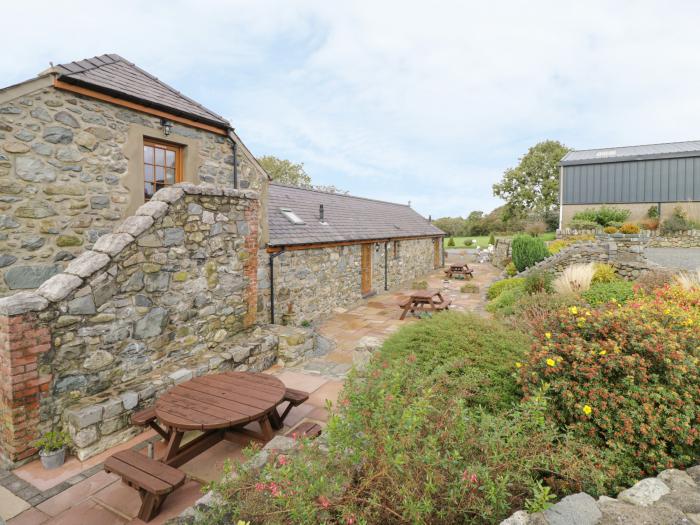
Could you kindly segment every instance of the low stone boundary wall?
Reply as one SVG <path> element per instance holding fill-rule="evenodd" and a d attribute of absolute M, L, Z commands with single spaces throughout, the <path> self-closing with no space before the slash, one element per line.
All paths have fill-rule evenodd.
<path fill-rule="evenodd" d="M 597 525 L 630 524 L 653 524 L 662 525 L 698 523 L 698 516 L 700 512 L 700 466 L 695 466 L 685 471 L 673 469 L 661 471 L 657 477 L 643 479 L 630 488 L 621 492 L 616 498 L 601 495 L 597 500 L 584 492 L 568 496 L 546 510 L 532 514 L 522 511 L 517 512 L 499 525 L 551 525 L 574 524 Z"/>
<path fill-rule="evenodd" d="M 510 262 L 512 257 L 511 244 L 511 240 L 507 239 L 496 239 L 496 243 L 494 247 L 494 251 L 492 259 L 492 263 L 497 267 L 503 269 Z"/>
<path fill-rule="evenodd" d="M 659 268 L 657 264 L 650 261 L 644 256 L 644 249 L 648 240 L 646 237 L 634 235 L 615 234 L 609 235 L 603 234 L 597 236 L 596 240 L 579 242 L 573 244 L 520 273 L 519 276 L 526 276 L 534 272 L 543 270 L 559 273 L 572 264 L 582 264 L 594 262 L 610 264 L 622 278 L 635 279 L 644 271 Z"/>
<path fill-rule="evenodd" d="M 22 462 L 36 453 L 31 443 L 47 430 L 68 427 L 82 459 L 109 446 L 113 435 L 127 425 L 129 412 L 140 407 L 154 395 L 160 380 L 164 385 L 192 373 L 203 373 L 211 369 L 212 359 L 238 367 L 262 369 L 277 361 L 276 346 L 273 342 L 260 343 L 260 347 L 243 349 L 232 337 L 255 326 L 257 302 L 258 201 L 256 193 L 227 188 L 182 184 L 160 190 L 112 233 L 99 238 L 92 248 L 70 262 L 65 271 L 46 280 L 35 292 L 22 292 L 0 299 L 0 455 L 11 463 Z M 104 403 L 83 417 L 71 416 L 76 410 Z M 187 366 L 191 372 L 177 372 Z"/>
<path fill-rule="evenodd" d="M 681 231 L 670 234 L 666 234 L 659 231 L 642 230 L 638 236 L 645 239 L 648 247 L 674 247 L 683 248 L 700 247 L 700 230 L 693 230 Z M 584 235 L 600 235 L 600 232 L 595 230 L 579 230 L 567 228 L 557 230 L 557 239 L 564 239 Z"/>

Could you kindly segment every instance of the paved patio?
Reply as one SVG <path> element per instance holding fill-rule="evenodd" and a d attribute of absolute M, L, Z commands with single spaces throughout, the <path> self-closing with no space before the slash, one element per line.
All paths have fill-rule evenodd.
<path fill-rule="evenodd" d="M 132 448 L 146 454 L 151 442 L 156 456 L 163 450 L 163 443 L 154 431 L 146 431 L 128 442 L 82 462 L 71 456 L 59 470 L 45 471 L 38 460 L 10 472 L 0 469 L 0 516 L 8 525 L 59 524 L 85 524 L 115 525 L 144 523 L 135 517 L 141 503 L 136 491 L 122 484 L 119 478 L 102 470 L 102 463 L 110 455 L 120 450 Z M 418 321 L 412 317 L 399 321 L 401 311 L 397 305 L 407 297 L 405 291 L 379 294 L 350 309 L 339 310 L 319 327 L 319 332 L 334 342 L 335 348 L 324 356 L 306 362 L 295 368 L 272 367 L 267 373 L 275 374 L 286 386 L 311 393 L 308 402 L 292 410 L 279 434 L 284 434 L 303 420 L 311 420 L 324 425 L 328 417 L 325 401 L 336 402 L 343 385 L 343 379 L 352 366 L 352 352 L 362 337 L 370 336 L 383 340 L 403 325 Z M 160 524 L 177 515 L 201 497 L 201 488 L 206 483 L 219 480 L 226 459 L 243 459 L 243 449 L 250 439 L 242 437 L 238 443 L 223 441 L 180 468 L 189 476 L 185 486 L 175 491 L 166 501 L 159 515 L 149 523 Z M 473 280 L 444 280 L 443 270 L 437 270 L 425 278 L 429 288 L 441 289 L 452 301 L 452 310 L 483 312 L 487 285 L 499 276 L 500 271 L 489 264 L 471 264 L 475 276 Z M 479 293 L 462 293 L 459 289 L 466 281 L 479 286 Z M 462 261 L 467 254 L 450 252 L 447 262 Z M 196 437 L 195 432 L 185 439 Z"/>

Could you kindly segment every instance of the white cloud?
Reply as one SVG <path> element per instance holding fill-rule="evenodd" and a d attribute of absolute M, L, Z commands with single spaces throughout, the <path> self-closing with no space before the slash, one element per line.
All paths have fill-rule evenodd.
<path fill-rule="evenodd" d="M 700 8 L 696 2 L 602 1 L 567 3 L 550 1 L 528 2 L 345 2 L 198 1 L 97 3 L 93 2 L 27 2 L 4 5 L 3 18 L 18 22 L 4 26 L 0 44 L 6 52 L 0 70 L 5 85 L 43 70 L 49 60 L 59 62 L 106 52 L 120 53 L 229 118 L 255 152 L 277 154 L 304 163 L 316 181 L 345 188 L 359 194 L 404 202 L 410 199 L 425 214 L 465 214 L 471 209 L 490 209 L 499 203 L 490 194 L 490 185 L 535 142 L 552 137 L 578 148 L 700 138 L 696 124 L 700 116 L 697 20 Z"/>

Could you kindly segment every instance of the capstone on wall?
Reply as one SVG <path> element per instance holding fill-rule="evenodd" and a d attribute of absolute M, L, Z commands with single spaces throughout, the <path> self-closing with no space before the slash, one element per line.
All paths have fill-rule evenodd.
<path fill-rule="evenodd" d="M 169 137 L 162 133 L 160 118 L 51 87 L 44 87 L 9 101 L 0 99 L 0 297 L 21 289 L 35 289 L 48 278 L 60 272 L 72 258 L 93 245 L 100 236 L 112 231 L 119 221 L 132 213 L 143 201 L 142 141 L 144 137 L 167 140 L 184 146 L 184 182 L 233 186 L 233 157 L 231 140 L 221 135 L 175 123 Z M 238 154 L 240 187 L 266 192 L 266 177 L 244 147 L 239 147 Z"/>
<path fill-rule="evenodd" d="M 129 427 L 128 412 L 152 401 L 157 389 L 228 362 L 229 367 L 267 368 L 277 360 L 276 339 L 254 334 L 237 339 L 245 331 L 254 329 L 257 314 L 258 198 L 253 191 L 183 184 L 160 191 L 113 232 L 98 239 L 93 248 L 71 262 L 65 271 L 44 282 L 35 292 L 23 292 L 0 299 L 0 410 L 3 414 L 0 449 L 14 461 L 32 453 L 30 441 L 51 428 L 69 428 L 79 457 L 83 458 L 108 447 L 135 430 Z"/>
<path fill-rule="evenodd" d="M 298 325 L 305 321 L 310 322 L 330 314 L 334 308 L 351 306 L 362 299 L 361 286 L 361 244 L 286 251 L 274 259 L 275 321 Z M 384 242 L 372 244 L 372 289 L 378 293 L 385 291 L 385 266 L 387 267 L 386 278 L 386 290 L 395 289 L 434 269 L 434 239 L 399 240 L 394 253 L 394 241 L 386 242 L 386 255 Z M 260 292 L 258 304 L 259 320 L 270 321 L 270 299 L 269 254 L 261 254 L 259 263 L 258 278 Z"/>

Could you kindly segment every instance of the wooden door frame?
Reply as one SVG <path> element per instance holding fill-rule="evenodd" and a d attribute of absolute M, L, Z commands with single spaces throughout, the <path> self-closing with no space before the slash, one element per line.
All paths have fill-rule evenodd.
<path fill-rule="evenodd" d="M 433 240 L 434 258 L 434 268 L 436 269 L 442 267 L 442 260 L 441 256 L 442 254 L 441 249 L 442 251 L 442 238 L 436 238 Z"/>
<path fill-rule="evenodd" d="M 361 245 L 361 294 L 363 298 L 368 297 L 376 293 L 372 286 L 373 261 L 372 252 L 374 244 L 370 243 Z M 367 288 L 365 288 L 365 283 L 367 284 Z"/>

